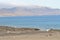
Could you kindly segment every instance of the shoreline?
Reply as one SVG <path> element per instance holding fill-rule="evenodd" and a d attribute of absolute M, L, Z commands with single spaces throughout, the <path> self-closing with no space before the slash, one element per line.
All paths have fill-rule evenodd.
<path fill-rule="evenodd" d="M 7 26 L 0 26 L 0 36 L 9 35 L 21 35 L 26 34 L 30 34 L 43 33 L 55 33 L 59 32 L 60 34 L 60 29 L 50 29 L 42 31 L 41 29 L 35 28 L 19 28 Z"/>
<path fill-rule="evenodd" d="M 60 40 L 60 30 L 57 30 L 53 29 L 55 30 L 51 29 L 50 31 L 41 31 L 40 29 L 30 28 L 16 28 L 18 29 L 11 27 L 5 27 L 7 26 L 3 27 L 0 26 L 0 40 Z M 1 29 L 2 29 L 2 30 L 1 31 Z M 13 31 L 13 29 L 14 29 L 14 30 Z"/>

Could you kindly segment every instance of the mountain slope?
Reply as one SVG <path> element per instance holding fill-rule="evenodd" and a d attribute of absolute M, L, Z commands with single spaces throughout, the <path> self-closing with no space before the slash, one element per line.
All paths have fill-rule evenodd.
<path fill-rule="evenodd" d="M 47 15 L 60 15 L 60 9 L 54 9 L 46 7 L 39 7 L 33 6 L 35 7 L 29 6 L 31 7 L 27 6 L 23 6 L 25 7 L 21 6 L 19 7 L 8 8 L 4 8 L 0 9 L 0 16 L 34 16 Z"/>

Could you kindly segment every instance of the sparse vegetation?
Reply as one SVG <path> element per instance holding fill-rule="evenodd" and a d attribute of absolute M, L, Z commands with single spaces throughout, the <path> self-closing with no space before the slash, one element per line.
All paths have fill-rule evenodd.
<path fill-rule="evenodd" d="M 29 31 L 27 30 L 32 31 L 39 31 L 41 29 L 33 28 L 17 28 L 5 26 L 0 26 L 0 31 Z"/>

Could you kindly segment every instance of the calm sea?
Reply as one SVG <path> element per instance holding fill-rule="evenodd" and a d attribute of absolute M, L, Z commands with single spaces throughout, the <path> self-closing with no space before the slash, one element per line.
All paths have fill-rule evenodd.
<path fill-rule="evenodd" d="M 11 26 L 18 27 L 22 27 L 27 28 L 25 27 L 30 28 L 41 28 L 45 29 L 52 28 L 56 28 L 60 29 L 60 16 L 17 16 L 13 17 L 0 17 L 0 25 L 5 26 Z"/>

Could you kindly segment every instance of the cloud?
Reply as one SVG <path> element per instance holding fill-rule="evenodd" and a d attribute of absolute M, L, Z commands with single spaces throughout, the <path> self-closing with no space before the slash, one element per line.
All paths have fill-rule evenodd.
<path fill-rule="evenodd" d="M 45 6 L 55 8 L 60 8 L 59 3 L 60 5 L 60 0 L 0 0 L 0 3 L 2 3 L 6 4 L 4 3 L 16 6 L 26 6 L 33 5 L 37 5 L 42 6 L 40 5 Z"/>

